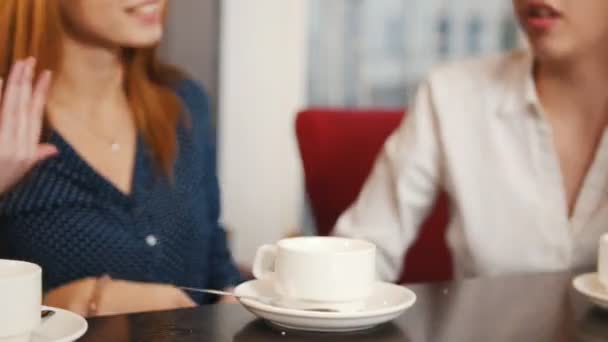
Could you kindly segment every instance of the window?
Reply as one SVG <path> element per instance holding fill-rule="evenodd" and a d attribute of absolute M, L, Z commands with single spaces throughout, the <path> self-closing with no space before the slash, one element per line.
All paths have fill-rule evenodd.
<path fill-rule="evenodd" d="M 418 84 L 433 65 L 449 60 L 493 53 L 510 49 L 518 45 L 519 37 L 517 24 L 512 13 L 511 1 L 505 0 L 311 0 L 311 32 L 310 37 L 308 103 L 313 106 L 365 107 L 378 106 L 392 107 L 407 105 Z"/>

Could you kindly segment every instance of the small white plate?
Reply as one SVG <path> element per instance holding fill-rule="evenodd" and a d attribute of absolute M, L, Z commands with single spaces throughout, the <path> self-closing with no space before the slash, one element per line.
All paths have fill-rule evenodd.
<path fill-rule="evenodd" d="M 241 304 L 255 315 L 268 321 L 278 327 L 296 330 L 319 332 L 351 332 L 369 329 L 397 318 L 415 303 L 416 295 L 412 291 L 405 287 L 383 282 L 377 282 L 374 286 L 371 296 L 365 300 L 365 306 L 363 310 L 355 312 L 327 312 L 305 311 L 274 306 L 253 300 L 245 299 L 240 300 Z M 253 296 L 269 298 L 277 298 L 278 296 L 274 290 L 271 281 L 263 280 L 252 280 L 242 284 L 235 289 L 235 295 L 240 296 Z"/>
<path fill-rule="evenodd" d="M 594 272 L 595 273 L 589 273 L 577 276 L 573 281 L 573 285 L 576 290 L 588 298 L 592 302 L 598 306 L 604 309 L 608 309 L 608 291 L 601 283 L 599 279 L 598 274 Z"/>
<path fill-rule="evenodd" d="M 87 321 L 82 317 L 72 312 L 56 308 L 48 307 L 42 307 L 42 310 L 50 310 L 55 312 L 55 314 L 42 322 L 40 326 L 35 330 L 31 339 L 31 342 L 70 342 L 75 341 L 86 333 L 88 326 Z"/>

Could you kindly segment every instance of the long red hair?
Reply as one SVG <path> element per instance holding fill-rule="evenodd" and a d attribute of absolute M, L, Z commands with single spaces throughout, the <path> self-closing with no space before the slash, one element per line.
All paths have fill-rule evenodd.
<path fill-rule="evenodd" d="M 130 49 L 125 51 L 125 89 L 138 130 L 152 150 L 158 166 L 166 175 L 171 176 L 178 147 L 177 145 L 176 130 L 182 110 L 181 102 L 172 88 L 181 77 L 177 69 L 161 63 L 156 56 L 156 47 L 141 49 Z M 61 40 L 65 33 L 58 0 L 0 0 L 0 77 L 6 77 L 12 65 L 18 60 L 33 56 L 38 60 L 37 74 L 45 68 L 60 73 L 61 49 Z"/>

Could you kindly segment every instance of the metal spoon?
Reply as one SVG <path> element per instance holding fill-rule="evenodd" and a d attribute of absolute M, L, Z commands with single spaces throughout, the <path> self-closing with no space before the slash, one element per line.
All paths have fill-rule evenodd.
<path fill-rule="evenodd" d="M 210 289 L 202 289 L 186 287 L 177 287 L 184 291 L 211 294 L 221 296 L 226 296 L 233 297 L 239 299 L 245 299 L 254 300 L 262 303 L 271 305 L 275 305 L 275 300 L 271 298 L 267 297 L 250 296 L 244 295 L 238 295 L 234 293 L 230 292 Z"/>
<path fill-rule="evenodd" d="M 239 299 L 245 299 L 257 301 L 261 303 L 273 306 L 278 306 L 280 307 L 274 299 L 269 297 L 263 297 L 243 295 L 238 295 L 234 293 L 230 292 L 216 290 L 210 289 L 202 289 L 186 287 L 177 287 L 184 291 L 210 294 L 224 296 L 228 296 L 233 297 Z M 319 308 L 320 309 L 311 309 L 300 309 L 306 311 L 325 312 L 332 313 L 336 313 L 340 312 L 339 310 Z"/>
<path fill-rule="evenodd" d="M 44 322 L 49 319 L 53 316 L 55 315 L 55 311 L 49 310 L 42 310 L 41 312 L 41 316 L 42 322 Z"/>

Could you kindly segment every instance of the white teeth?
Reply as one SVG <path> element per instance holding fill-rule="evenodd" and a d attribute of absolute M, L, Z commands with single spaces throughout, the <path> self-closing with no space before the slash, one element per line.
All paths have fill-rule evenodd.
<path fill-rule="evenodd" d="M 143 14 L 144 15 L 148 15 L 156 13 L 159 9 L 161 7 L 157 4 L 152 3 L 154 4 L 149 4 L 137 7 L 134 10 L 135 13 Z"/>
<path fill-rule="evenodd" d="M 542 18 L 548 18 L 553 16 L 553 15 L 552 11 L 546 8 L 534 8 L 533 10 L 532 8 L 531 14 L 532 16 Z"/>

